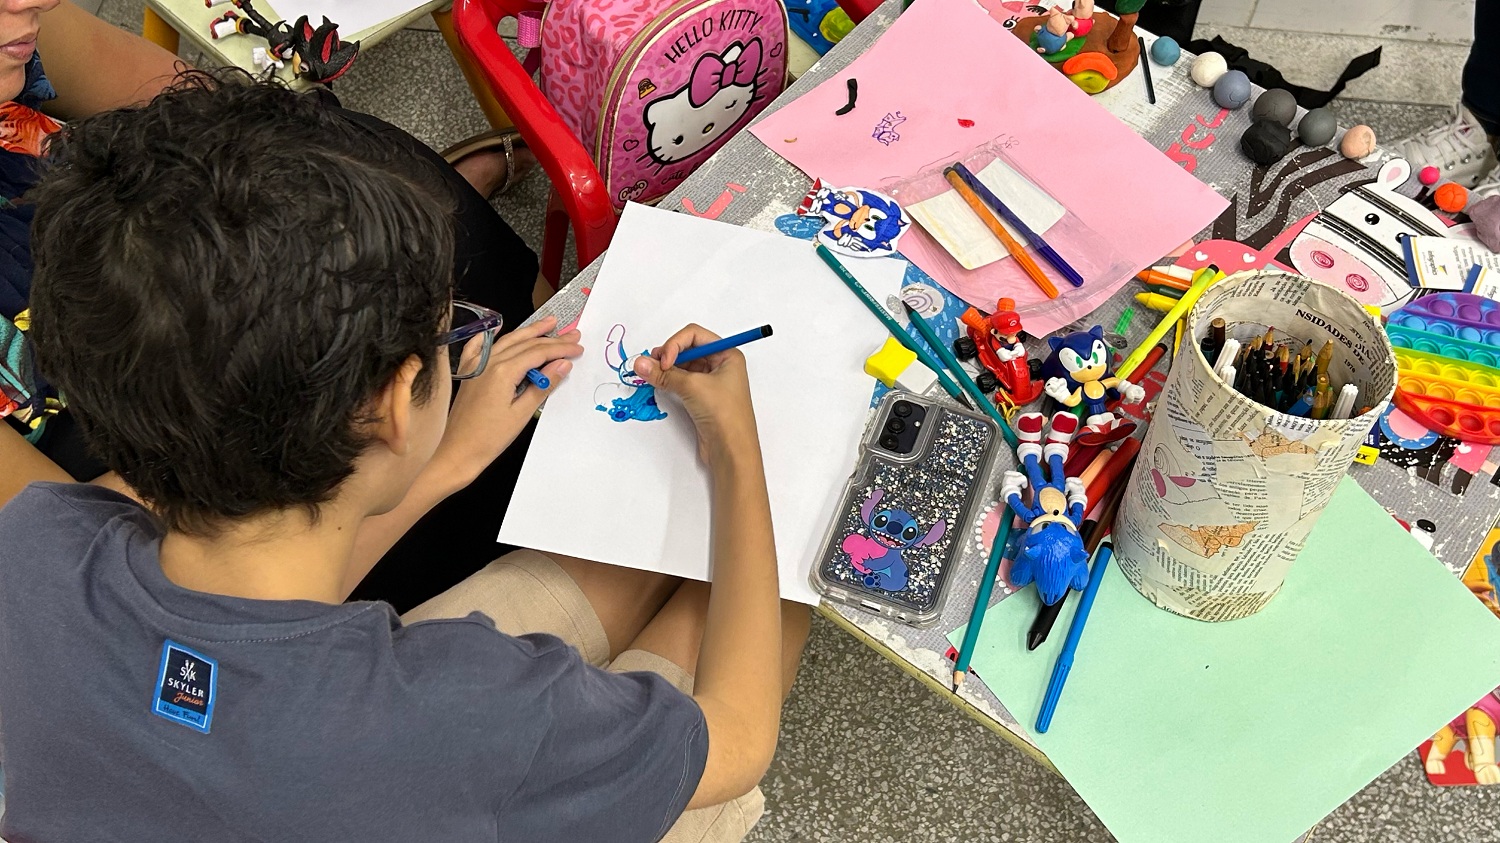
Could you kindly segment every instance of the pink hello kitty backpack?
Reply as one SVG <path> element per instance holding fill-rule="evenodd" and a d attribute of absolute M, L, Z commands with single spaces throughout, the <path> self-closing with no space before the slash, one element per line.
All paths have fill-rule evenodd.
<path fill-rule="evenodd" d="M 667 194 L 783 90 L 785 83 L 787 18 L 781 0 L 554 0 L 546 6 L 540 32 L 540 87 L 564 121 L 591 152 L 617 209 L 628 201 L 653 202 Z"/>

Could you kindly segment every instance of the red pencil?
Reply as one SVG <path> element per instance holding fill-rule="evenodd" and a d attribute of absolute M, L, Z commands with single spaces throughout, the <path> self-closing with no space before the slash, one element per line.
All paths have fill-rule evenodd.
<path fill-rule="evenodd" d="M 1085 481 L 1087 498 L 1091 501 L 1102 499 L 1107 490 L 1117 482 L 1125 483 L 1125 475 L 1141 446 L 1141 440 L 1136 438 L 1127 438 L 1121 442 L 1106 465 L 1089 481 Z"/>
<path fill-rule="evenodd" d="M 1075 444 L 1071 447 L 1069 455 L 1064 464 L 1064 476 L 1077 476 L 1104 448 L 1104 444 L 1092 445 Z"/>

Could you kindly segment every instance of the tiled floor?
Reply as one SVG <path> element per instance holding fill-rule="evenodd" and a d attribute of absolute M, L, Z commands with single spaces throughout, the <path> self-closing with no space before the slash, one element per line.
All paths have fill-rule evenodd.
<path fill-rule="evenodd" d="M 787 707 L 780 749 L 765 784 L 769 813 L 748 839 L 757 843 L 815 841 L 873 843 L 892 841 L 1013 841 L 1017 843 L 1100 843 L 1111 839 L 1076 794 L 1065 784 L 828 623 L 816 622 L 798 682 Z M 371 50 L 337 87 L 346 105 L 384 117 L 437 147 L 486 127 L 439 35 L 416 27 Z M 1500 839 L 1500 788 L 1438 789 L 1428 786 L 1414 757 L 1408 757 L 1350 800 L 1318 829 L 1316 843 L 1471 843 Z M 1384 80 L 1422 69 L 1395 57 L 1398 34 L 1361 30 L 1348 36 L 1318 36 L 1274 60 L 1292 80 L 1313 85 L 1330 83 L 1337 70 L 1318 76 L 1383 37 L 1387 46 L 1387 63 L 1371 75 L 1369 92 L 1403 91 L 1402 82 Z M 1370 94 L 1336 104 L 1343 119 L 1369 123 L 1384 137 L 1394 137 L 1436 120 L 1456 97 L 1456 83 L 1452 95 L 1408 98 Z M 1255 36 L 1253 51 L 1264 58 L 1288 34 L 1245 26 L 1302 5 L 1302 0 L 1209 0 L 1207 7 L 1219 22 L 1239 8 L 1235 32 Z M 535 174 L 499 202 L 503 214 L 532 244 L 538 243 L 546 182 Z M 139 30 L 140 0 L 102 0 L 100 16 Z M 1319 9 L 1409 5 L 1390 0 L 1322 0 Z M 1340 718 L 1360 713 L 1340 711 L 1336 701 L 1311 701 L 1327 710 L 1327 727 L 1337 729 Z M 1453 0 L 1426 0 L 1421 5 L 1464 7 Z M 1250 47 L 1251 38 L 1226 36 Z M 1402 21 L 1394 11 L 1379 20 Z"/>

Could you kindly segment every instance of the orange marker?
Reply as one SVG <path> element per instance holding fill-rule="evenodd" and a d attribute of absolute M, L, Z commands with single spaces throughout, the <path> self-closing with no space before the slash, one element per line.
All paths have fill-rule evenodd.
<path fill-rule="evenodd" d="M 1026 251 L 1024 247 L 1014 239 L 976 193 L 967 185 L 956 171 L 947 169 L 944 176 L 985 225 L 997 238 L 1017 263 L 1036 284 L 1049 299 L 1055 298 L 1060 294 L 1055 286 Z"/>
<path fill-rule="evenodd" d="M 1149 285 L 1162 286 L 1187 292 L 1191 285 L 1191 281 L 1183 279 L 1175 275 L 1159 269 L 1151 268 L 1138 273 L 1136 277 L 1143 282 Z"/>

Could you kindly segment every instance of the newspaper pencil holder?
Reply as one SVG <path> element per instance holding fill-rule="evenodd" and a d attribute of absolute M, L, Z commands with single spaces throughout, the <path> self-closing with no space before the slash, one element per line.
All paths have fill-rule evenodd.
<path fill-rule="evenodd" d="M 1233 620 L 1255 614 L 1273 598 L 1370 429 L 1392 397 L 1397 372 L 1392 348 L 1380 324 L 1351 296 L 1296 274 L 1270 270 L 1239 273 L 1211 286 L 1188 315 L 1186 347 L 1179 349 L 1127 487 L 1114 537 L 1119 568 L 1137 590 L 1159 607 L 1204 622 Z M 1248 346 L 1268 332 L 1294 352 L 1307 343 L 1315 353 L 1332 343 L 1326 369 L 1334 396 L 1344 384 L 1355 384 L 1360 392 L 1350 418 L 1310 419 L 1253 400 L 1217 375 L 1200 346 L 1215 318 L 1225 319 L 1229 336 Z"/>

